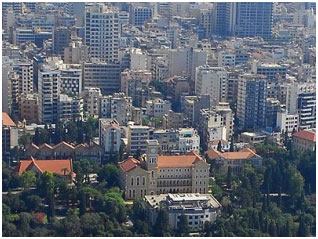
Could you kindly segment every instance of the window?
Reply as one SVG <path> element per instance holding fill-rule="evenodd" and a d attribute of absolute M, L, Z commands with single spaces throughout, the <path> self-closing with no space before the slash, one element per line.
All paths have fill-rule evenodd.
<path fill-rule="evenodd" d="M 139 177 L 137 177 L 136 180 L 136 185 L 139 186 Z"/>
<path fill-rule="evenodd" d="M 145 177 L 143 175 L 142 181 L 142 185 L 145 185 L 145 181 L 146 181 Z"/>
<path fill-rule="evenodd" d="M 134 184 L 134 179 L 135 178 L 131 177 L 131 186 L 135 185 Z"/>

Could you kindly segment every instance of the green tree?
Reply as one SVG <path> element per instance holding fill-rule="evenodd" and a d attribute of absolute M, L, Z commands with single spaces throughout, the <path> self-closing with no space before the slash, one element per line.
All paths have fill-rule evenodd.
<path fill-rule="evenodd" d="M 102 236 L 104 232 L 104 226 L 102 220 L 102 219 L 98 213 L 85 213 L 80 219 L 84 236 L 94 237 L 95 236 Z"/>
<path fill-rule="evenodd" d="M 70 237 L 79 237 L 83 236 L 83 232 L 81 228 L 81 222 L 78 216 L 71 213 L 67 215 L 67 217 L 63 220 L 65 236 Z"/>
<path fill-rule="evenodd" d="M 230 165 L 228 168 L 226 182 L 228 188 L 231 188 L 232 186 L 232 170 Z"/>
<path fill-rule="evenodd" d="M 112 164 L 106 164 L 106 165 L 102 167 L 100 171 L 98 173 L 98 181 L 101 182 L 107 182 L 107 186 L 108 188 L 117 187 L 115 186 L 119 187 L 120 185 L 120 171 L 118 167 L 116 165 Z"/>
<path fill-rule="evenodd" d="M 165 237 L 170 236 L 170 232 L 169 219 L 168 212 L 164 209 L 160 209 L 158 213 L 158 214 L 155 225 L 154 226 L 154 236 Z"/>
<path fill-rule="evenodd" d="M 234 136 L 232 136 L 231 139 L 230 148 L 230 152 L 234 152 Z"/>
<path fill-rule="evenodd" d="M 188 222 L 187 218 L 183 213 L 180 217 L 180 218 L 178 223 L 177 236 L 185 237 L 189 236 L 190 231 L 190 227 L 188 226 Z"/>
<path fill-rule="evenodd" d="M 35 173 L 31 171 L 27 171 L 23 172 L 23 173 L 20 178 L 21 178 L 21 185 L 22 185 L 24 189 L 28 189 L 34 184 L 36 180 Z"/>
<path fill-rule="evenodd" d="M 305 220 L 303 216 L 302 217 L 301 215 L 298 229 L 297 236 L 300 237 L 305 237 L 309 236 L 308 233 L 309 235 L 308 231 L 308 228 L 307 228 Z"/>

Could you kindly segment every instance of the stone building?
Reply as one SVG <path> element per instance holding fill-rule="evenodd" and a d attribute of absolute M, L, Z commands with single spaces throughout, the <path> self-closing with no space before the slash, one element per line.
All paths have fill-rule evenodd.
<path fill-rule="evenodd" d="M 158 154 L 159 150 L 159 144 L 157 140 L 148 140 L 146 154 L 142 156 L 140 161 L 131 157 L 124 161 L 119 163 L 121 174 L 121 186 L 125 193 L 125 199 L 129 199 L 142 198 L 146 195 L 155 195 L 167 193 L 202 193 L 204 194 L 208 192 L 209 176 L 209 172 L 210 166 L 201 156 L 194 152 L 183 155 L 162 156 Z"/>

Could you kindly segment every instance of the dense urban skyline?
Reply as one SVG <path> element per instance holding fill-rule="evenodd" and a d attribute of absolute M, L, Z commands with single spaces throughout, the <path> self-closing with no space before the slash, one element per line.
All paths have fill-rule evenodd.
<path fill-rule="evenodd" d="M 152 237 L 197 236 L 302 237 L 316 236 L 316 2 L 287 3 L 267 2 L 100 2 L 2 2 L 2 9 L 2 219 L 2 236 L 71 236 Z"/>

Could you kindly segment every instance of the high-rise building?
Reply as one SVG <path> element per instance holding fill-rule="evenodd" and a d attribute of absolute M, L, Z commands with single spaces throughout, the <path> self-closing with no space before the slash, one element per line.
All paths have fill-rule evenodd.
<path fill-rule="evenodd" d="M 71 31 L 69 28 L 63 27 L 55 27 L 53 33 L 53 54 L 58 55 L 62 55 L 63 57 L 64 48 L 68 47 L 71 39 Z"/>
<path fill-rule="evenodd" d="M 238 2 L 233 4 L 237 5 L 235 11 L 234 35 L 241 37 L 247 37 L 258 36 L 266 38 L 270 37 L 272 33 L 273 19 L 273 2 Z"/>
<path fill-rule="evenodd" d="M 239 120 L 239 128 L 263 128 L 265 125 L 266 105 L 267 91 L 267 86 L 266 77 L 262 75 L 246 74 L 239 77 L 238 86 L 237 109 L 237 116 Z"/>
<path fill-rule="evenodd" d="M 266 38 L 270 37 L 272 33 L 273 19 L 273 2 L 253 2 L 221 3 L 221 2 L 216 4 L 215 11 L 216 18 L 215 25 L 215 34 L 224 36 L 227 35 L 233 35 L 241 37 L 249 37 L 258 36 Z"/>
<path fill-rule="evenodd" d="M 39 108 L 38 110 L 39 116 L 38 118 L 40 123 L 55 123 L 57 120 L 58 103 L 58 99 L 61 89 L 60 85 L 61 81 L 60 79 L 61 75 L 59 70 L 51 67 L 47 65 L 43 65 L 38 74 L 38 84 L 39 104 Z"/>
<path fill-rule="evenodd" d="M 140 6 L 132 6 L 130 14 L 131 22 L 134 25 L 138 27 L 140 27 L 148 20 L 152 19 L 153 15 L 153 8 L 150 6 L 142 6 L 138 5 Z"/>
<path fill-rule="evenodd" d="M 196 68 L 195 87 L 195 91 L 196 95 L 210 95 L 211 106 L 215 105 L 214 106 L 218 105 L 219 102 L 228 100 L 227 99 L 227 82 L 228 76 L 227 72 L 225 68 L 219 67 L 211 67 L 207 65 L 203 65 L 205 66 L 200 66 Z"/>
<path fill-rule="evenodd" d="M 109 62 L 114 61 L 118 61 L 119 34 L 118 23 L 119 19 L 118 12 L 115 8 L 108 7 L 102 3 L 98 3 L 86 7 L 85 30 L 85 42 L 89 49 L 89 58 L 99 58 L 100 60 Z"/>
<path fill-rule="evenodd" d="M 121 71 L 119 63 L 110 63 L 100 62 L 97 62 L 93 63 L 85 63 L 83 64 L 84 70 L 83 69 L 84 76 L 83 74 L 84 80 L 83 82 L 84 88 L 90 87 L 88 88 L 100 88 L 103 95 L 104 94 L 110 94 L 121 91 L 120 90 L 120 75 Z"/>

